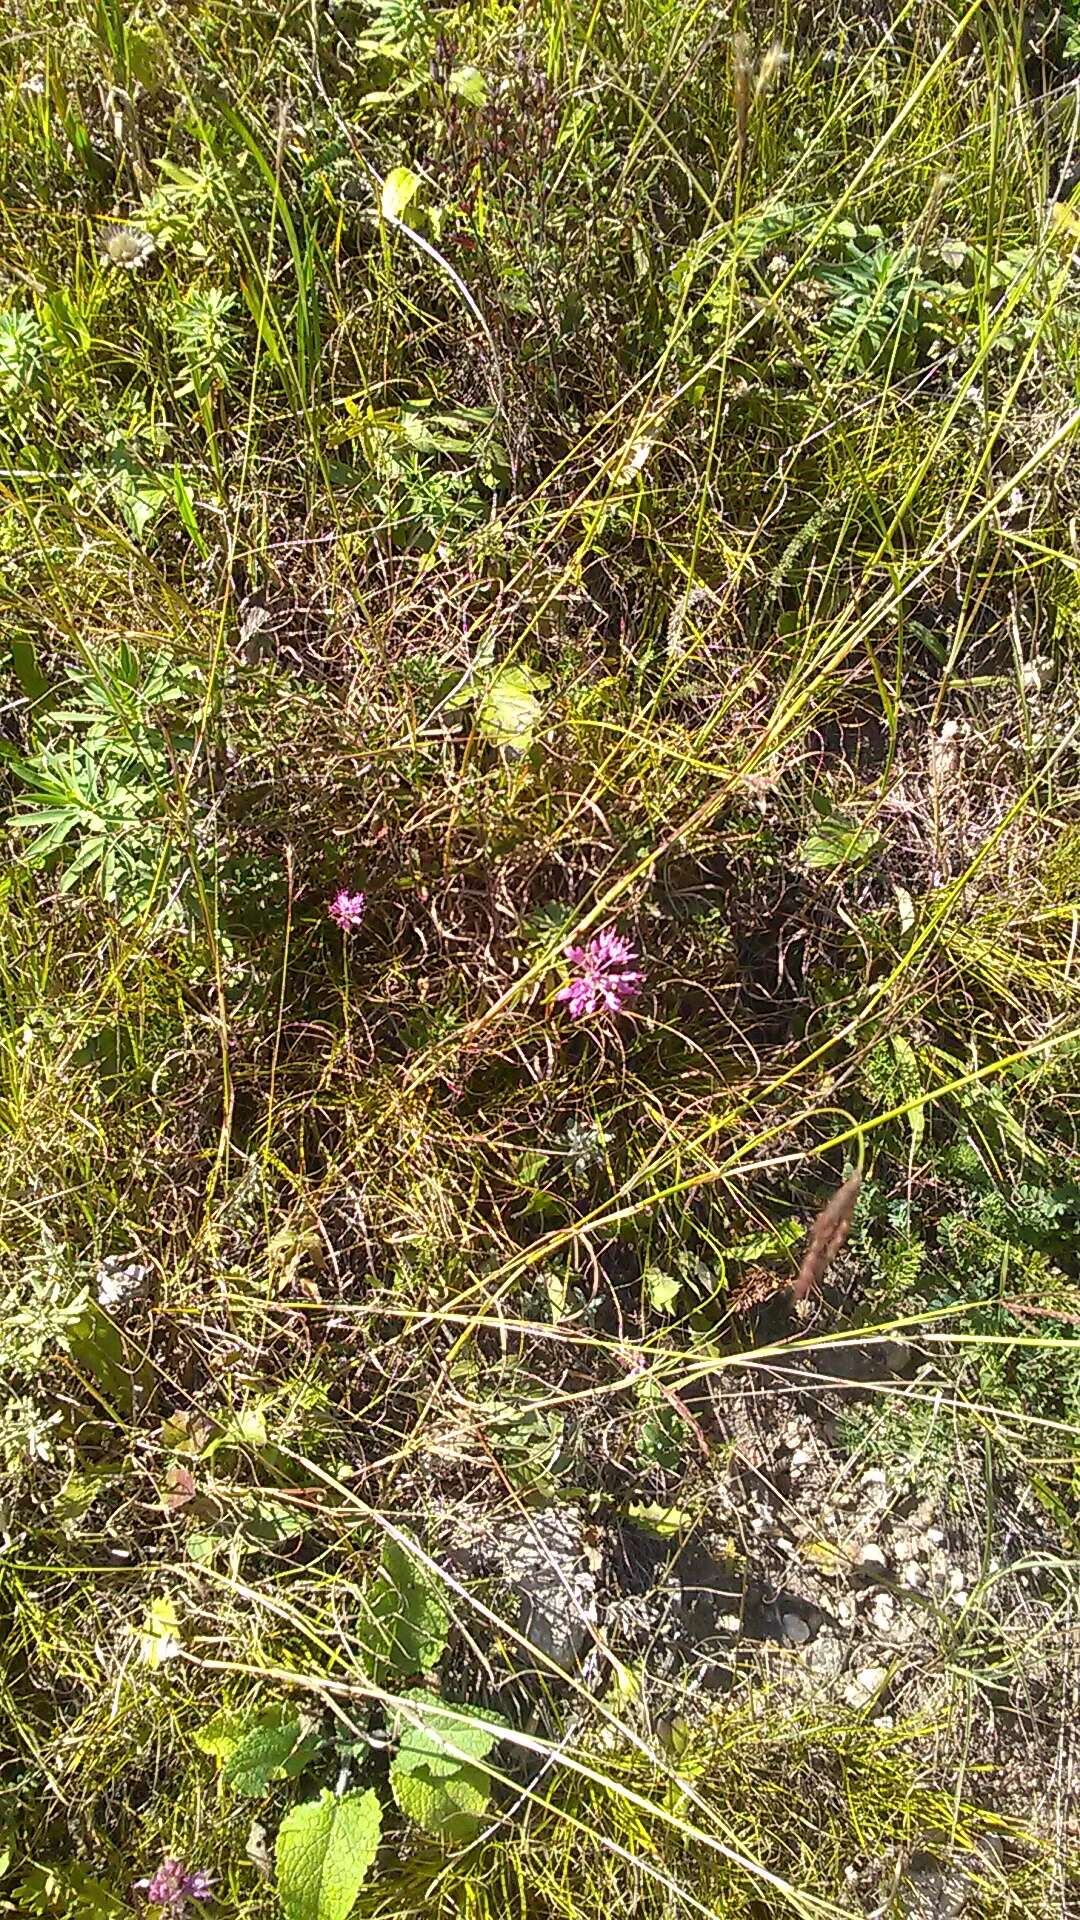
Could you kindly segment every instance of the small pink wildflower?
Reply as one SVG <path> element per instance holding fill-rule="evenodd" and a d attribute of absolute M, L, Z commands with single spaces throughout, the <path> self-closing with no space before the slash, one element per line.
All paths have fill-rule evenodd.
<path fill-rule="evenodd" d="M 164 1913 L 179 1917 L 185 1914 L 189 1900 L 204 1901 L 210 1897 L 213 1876 L 205 1869 L 197 1869 L 189 1872 L 179 1859 L 169 1857 L 163 1860 L 153 1876 L 136 1881 L 136 1887 L 145 1891 L 148 1903 L 161 1909 Z"/>
<path fill-rule="evenodd" d="M 632 965 L 638 957 L 632 945 L 610 928 L 593 937 L 584 947 L 569 946 L 565 951 L 567 960 L 576 971 L 571 979 L 555 995 L 556 1000 L 566 1005 L 571 1018 L 575 1019 L 602 1011 L 619 1013 L 637 996 L 645 974 Z"/>
<path fill-rule="evenodd" d="M 340 889 L 328 909 L 329 915 L 343 932 L 355 930 L 362 924 L 365 908 L 365 896 L 363 892 L 350 893 L 347 889 Z"/>

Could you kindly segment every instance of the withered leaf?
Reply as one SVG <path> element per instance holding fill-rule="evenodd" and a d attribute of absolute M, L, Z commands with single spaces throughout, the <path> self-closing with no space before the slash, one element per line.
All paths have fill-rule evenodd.
<path fill-rule="evenodd" d="M 178 1512 L 195 1498 L 197 1490 L 194 1476 L 188 1467 L 174 1463 L 166 1469 L 164 1500 L 166 1508 L 172 1512 Z"/>

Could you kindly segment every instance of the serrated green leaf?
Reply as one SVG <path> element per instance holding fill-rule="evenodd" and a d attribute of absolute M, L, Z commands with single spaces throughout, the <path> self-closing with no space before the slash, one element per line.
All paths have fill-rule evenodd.
<path fill-rule="evenodd" d="M 298 1716 L 282 1704 L 261 1710 L 224 1762 L 222 1779 L 246 1797 L 256 1797 L 266 1792 L 271 1780 L 280 1773 L 287 1772 L 287 1765 L 301 1737 L 302 1729 Z"/>
<path fill-rule="evenodd" d="M 676 1506 L 666 1507 L 653 1503 L 629 1503 L 625 1509 L 626 1518 L 630 1523 L 662 1538 L 673 1538 L 688 1532 L 694 1523 L 693 1516 L 688 1510 Z"/>
<path fill-rule="evenodd" d="M 527 750 L 541 709 L 537 694 L 549 685 L 548 678 L 519 663 L 508 663 L 501 668 L 482 696 L 478 710 L 479 730 L 494 744 L 511 747 L 520 753 Z"/>
<path fill-rule="evenodd" d="M 381 211 L 384 218 L 399 219 L 415 197 L 422 184 L 420 177 L 406 167 L 396 167 L 389 172 L 384 181 L 381 196 Z"/>
<path fill-rule="evenodd" d="M 293 1780 L 310 1762 L 317 1748 L 317 1733 L 304 1729 L 304 1721 L 294 1708 L 280 1701 L 272 1707 L 223 1707 L 194 1737 L 194 1744 L 221 1764 L 221 1778 L 239 1792 L 252 1797 L 265 1792 L 271 1780 Z"/>
<path fill-rule="evenodd" d="M 479 1723 L 472 1708 L 447 1706 L 425 1693 L 410 1694 L 410 1711 L 399 1712 L 400 1743 L 390 1770 L 391 1789 L 399 1809 L 426 1831 L 447 1842 L 467 1841 L 486 1810 L 490 1795 L 490 1776 L 481 1766 L 499 1737 L 495 1726 Z M 485 1713 L 484 1720 L 489 1723 L 496 1717 Z"/>
<path fill-rule="evenodd" d="M 490 1792 L 488 1777 L 475 1766 L 463 1765 L 450 1778 L 434 1777 L 426 1767 L 410 1773 L 391 1768 L 390 1782 L 395 1801 L 401 1812 L 429 1833 L 444 1841 L 455 1844 L 467 1842 L 473 1835 L 487 1808 Z"/>
<path fill-rule="evenodd" d="M 345 1920 L 376 1856 L 381 1832 L 382 1808 L 374 1789 L 337 1798 L 325 1789 L 319 1799 L 294 1808 L 281 1823 L 275 1849 L 278 1891 L 286 1920 Z"/>
<path fill-rule="evenodd" d="M 249 1708 L 219 1710 L 205 1726 L 195 1732 L 193 1736 L 195 1745 L 202 1751 L 224 1763 L 246 1737 L 258 1715 Z"/>
<path fill-rule="evenodd" d="M 411 1693 L 408 1697 L 413 1711 L 399 1713 L 399 1747 L 393 1764 L 400 1773 L 412 1773 L 424 1768 L 435 1778 L 448 1778 L 469 1762 L 485 1759 L 499 1736 L 489 1725 L 478 1723 L 471 1709 L 464 1707 L 448 1707 L 426 1694 Z M 489 1722 L 494 1717 L 487 1713 L 483 1719 Z"/>

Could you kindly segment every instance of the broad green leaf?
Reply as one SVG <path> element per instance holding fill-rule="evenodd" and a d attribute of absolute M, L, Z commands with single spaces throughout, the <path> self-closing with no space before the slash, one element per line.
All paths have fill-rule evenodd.
<path fill-rule="evenodd" d="M 477 108 L 482 108 L 486 103 L 488 96 L 488 84 L 486 78 L 476 66 L 468 65 L 452 70 L 448 82 L 448 92 Z"/>
<path fill-rule="evenodd" d="M 319 1799 L 294 1808 L 282 1822 L 278 1832 L 275 1852 L 279 1898 L 287 1920 L 345 1920 L 376 1856 L 381 1832 L 382 1809 L 374 1789 L 337 1798 L 325 1789 Z"/>
<path fill-rule="evenodd" d="M 434 1777 L 450 1777 L 468 1762 L 485 1759 L 499 1736 L 487 1724 L 479 1724 L 467 1707 L 448 1707 L 429 1695 L 413 1692 L 408 1696 L 411 1712 L 401 1711 L 398 1716 L 400 1739 L 393 1766 L 403 1774 L 426 1768 Z M 485 1714 L 485 1722 L 493 1717 Z"/>
<path fill-rule="evenodd" d="M 175 1605 L 168 1595 L 157 1597 L 151 1602 L 146 1614 L 140 1638 L 140 1657 L 145 1664 L 156 1667 L 175 1657 L 181 1650 L 179 1623 Z"/>
<path fill-rule="evenodd" d="M 27 635 L 14 634 L 10 642 L 12 666 L 24 696 L 34 706 L 44 701 L 50 691 L 49 684 L 41 668 L 35 641 Z"/>
<path fill-rule="evenodd" d="M 520 752 L 527 751 L 541 708 L 537 693 L 549 685 L 548 679 L 520 663 L 510 663 L 503 666 L 481 697 L 478 712 L 479 730 L 494 744 L 511 747 Z"/>
<path fill-rule="evenodd" d="M 395 1540 L 385 1540 L 382 1553 L 382 1571 L 368 1583 L 363 1596 L 363 1614 L 357 1629 L 357 1637 L 374 1679 L 378 1682 L 430 1670 L 440 1658 L 446 1646 L 450 1622 L 436 1587 L 424 1569 Z"/>
<path fill-rule="evenodd" d="M 292 1764 L 304 1731 L 298 1715 L 282 1703 L 259 1713 L 225 1760 L 222 1771 L 223 1780 L 245 1796 L 256 1797 L 265 1793 L 272 1779 L 281 1775 L 290 1776 L 300 1769 Z M 310 1743 L 304 1741 L 304 1745 L 310 1752 Z"/>
<path fill-rule="evenodd" d="M 83 1518 L 100 1492 L 120 1478 L 120 1472 L 116 1467 L 103 1465 L 69 1473 L 53 1504 L 53 1512 L 64 1532 L 75 1529 L 79 1520 Z"/>
<path fill-rule="evenodd" d="M 249 1493 L 239 1501 L 239 1532 L 248 1545 L 262 1549 L 281 1548 L 286 1542 L 295 1540 L 304 1528 L 304 1523 L 297 1510 L 265 1494 Z"/>
<path fill-rule="evenodd" d="M 449 1843 L 459 1844 L 469 1841 L 486 1811 L 489 1798 L 489 1781 L 478 1767 L 464 1765 L 449 1778 L 435 1777 L 427 1768 L 403 1773 L 395 1767 L 391 1769 L 390 1782 L 394 1798 L 401 1812 L 429 1833 Z"/>
<path fill-rule="evenodd" d="M 648 1300 L 653 1308 L 659 1312 L 668 1313 L 673 1311 L 682 1288 L 682 1280 L 658 1267 L 649 1267 L 644 1274 L 644 1283 Z"/>
<path fill-rule="evenodd" d="M 860 826 L 857 822 L 839 813 L 825 812 L 802 843 L 801 854 L 804 865 L 813 870 L 844 867 L 857 868 L 865 863 L 880 842 L 880 833 L 874 828 Z"/>
<path fill-rule="evenodd" d="M 638 1436 L 637 1449 L 641 1458 L 654 1463 L 668 1471 L 677 1470 L 682 1464 L 687 1435 L 686 1422 L 666 1401 L 652 1406 L 643 1421 Z"/>
<path fill-rule="evenodd" d="M 627 1520 L 633 1525 L 664 1538 L 672 1538 L 688 1532 L 694 1523 L 694 1515 L 687 1510 L 676 1506 L 666 1507 L 658 1504 L 630 1503 L 625 1510 Z"/>
<path fill-rule="evenodd" d="M 381 211 L 384 218 L 398 220 L 414 199 L 422 184 L 421 178 L 406 167 L 396 167 L 389 172 L 384 181 L 381 197 Z"/>
<path fill-rule="evenodd" d="M 479 1764 L 490 1752 L 499 1735 L 488 1726 L 478 1724 L 469 1708 L 448 1708 L 428 1695 L 412 1694 L 409 1701 L 419 1720 L 400 1715 L 401 1741 L 390 1770 L 391 1791 L 400 1810 L 428 1832 L 448 1842 L 468 1841 L 486 1810 L 490 1795 L 490 1778 Z"/>
<path fill-rule="evenodd" d="M 193 1736 L 195 1745 L 202 1751 L 223 1762 L 227 1761 L 251 1729 L 258 1715 L 248 1708 L 232 1709 L 223 1708 L 203 1727 L 195 1732 Z"/>
<path fill-rule="evenodd" d="M 184 1544 L 186 1555 L 194 1564 L 204 1566 L 212 1564 L 223 1545 L 222 1540 L 210 1533 L 202 1530 L 189 1533 L 186 1537 Z"/>

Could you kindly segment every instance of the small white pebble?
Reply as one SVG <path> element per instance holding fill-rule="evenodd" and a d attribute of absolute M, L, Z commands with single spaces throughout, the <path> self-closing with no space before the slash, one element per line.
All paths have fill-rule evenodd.
<path fill-rule="evenodd" d="M 860 1548 L 855 1560 L 855 1570 L 875 1577 L 887 1571 L 887 1562 L 885 1554 L 876 1543 L 870 1542 Z"/>
<path fill-rule="evenodd" d="M 853 1675 L 845 1688 L 844 1696 L 847 1702 L 854 1707 L 859 1708 L 866 1706 L 877 1695 L 888 1680 L 888 1667 L 872 1665 L 863 1668 Z"/>
<path fill-rule="evenodd" d="M 893 1628 L 895 1621 L 896 1604 L 893 1595 L 887 1592 L 876 1594 L 871 1610 L 871 1616 L 877 1630 L 882 1633 L 889 1633 Z"/>
<path fill-rule="evenodd" d="M 781 1627 L 785 1639 L 794 1645 L 803 1645 L 811 1638 L 811 1628 L 807 1621 L 797 1614 L 789 1613 L 782 1616 Z"/>

